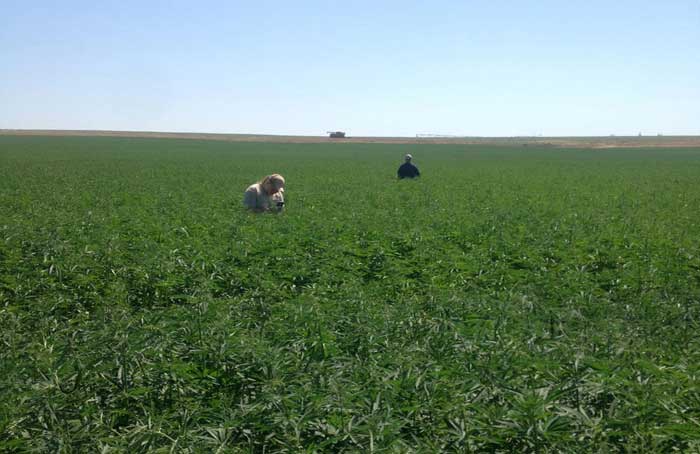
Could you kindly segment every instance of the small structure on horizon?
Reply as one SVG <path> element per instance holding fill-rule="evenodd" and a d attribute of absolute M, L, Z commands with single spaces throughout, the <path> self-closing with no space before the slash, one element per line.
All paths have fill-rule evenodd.
<path fill-rule="evenodd" d="M 346 133 L 342 131 L 329 131 L 326 133 L 328 133 L 330 138 L 344 138 L 346 137 Z"/>

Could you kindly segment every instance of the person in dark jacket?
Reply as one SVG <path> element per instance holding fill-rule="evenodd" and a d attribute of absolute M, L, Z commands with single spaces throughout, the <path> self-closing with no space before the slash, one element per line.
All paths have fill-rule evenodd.
<path fill-rule="evenodd" d="M 397 173 L 399 179 L 408 178 L 414 178 L 420 176 L 420 172 L 416 166 L 412 164 L 412 154 L 405 154 L 405 163 L 400 166 Z"/>

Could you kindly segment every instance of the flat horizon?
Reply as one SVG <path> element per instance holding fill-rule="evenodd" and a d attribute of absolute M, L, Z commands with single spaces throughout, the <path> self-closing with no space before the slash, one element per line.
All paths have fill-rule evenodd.
<path fill-rule="evenodd" d="M 459 139 L 463 138 L 486 139 L 531 138 L 541 139 L 552 138 L 562 139 L 573 138 L 581 138 L 585 139 L 596 138 L 661 138 L 700 137 L 700 134 L 612 134 L 574 135 L 472 135 L 419 133 L 414 135 L 353 135 L 348 133 L 345 138 L 400 138 L 413 139 L 450 138 Z M 0 128 L 0 133 L 12 132 L 16 131 L 29 133 L 34 132 L 50 132 L 111 133 L 137 133 L 199 135 L 228 135 L 251 136 L 296 137 L 315 137 L 328 138 L 328 134 L 299 134 L 277 133 L 237 132 L 216 132 L 189 130 L 161 130 L 139 129 L 91 129 L 69 128 Z"/>
<path fill-rule="evenodd" d="M 667 136 L 659 135 L 649 136 L 526 136 L 443 136 L 420 137 L 412 136 L 354 136 L 350 134 L 343 138 L 331 138 L 327 135 L 293 135 L 271 134 L 150 131 L 51 129 L 0 129 L 0 136 L 33 137 L 94 137 L 205 140 L 231 142 L 257 142 L 311 144 L 326 143 L 349 144 L 355 143 L 420 145 L 424 144 L 445 145 L 513 146 L 598 149 L 621 148 L 700 148 L 700 136 L 685 135 Z"/>

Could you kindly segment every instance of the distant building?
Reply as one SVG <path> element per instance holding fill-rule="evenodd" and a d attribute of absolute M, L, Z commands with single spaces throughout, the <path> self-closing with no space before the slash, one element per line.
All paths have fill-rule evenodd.
<path fill-rule="evenodd" d="M 345 132 L 341 131 L 329 131 L 328 133 L 330 138 L 345 138 L 346 135 Z"/>

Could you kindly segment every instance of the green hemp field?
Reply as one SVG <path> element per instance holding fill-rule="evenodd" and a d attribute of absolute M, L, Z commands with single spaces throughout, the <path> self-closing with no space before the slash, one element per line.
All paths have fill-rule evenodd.
<path fill-rule="evenodd" d="M 393 453 L 416 452 L 699 452 L 700 440 L 700 148 L 578 149 L 452 145 L 240 143 L 172 139 L 33 137 L 0 136 L 0 452 L 90 452 Z M 287 210 L 280 215 L 247 213 L 241 205 L 244 188 L 269 173 L 281 173 L 287 179 Z M 417 180 L 396 180 L 396 169 L 409 152 L 423 175 Z"/>

